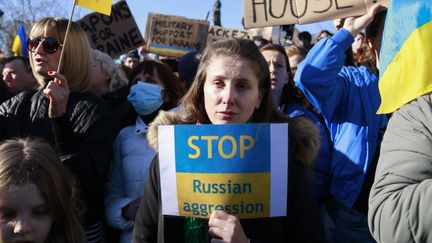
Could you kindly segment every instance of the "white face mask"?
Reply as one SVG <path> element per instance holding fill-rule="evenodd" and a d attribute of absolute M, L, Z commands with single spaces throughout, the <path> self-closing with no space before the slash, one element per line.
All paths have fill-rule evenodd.
<path fill-rule="evenodd" d="M 163 104 L 163 100 L 161 94 L 162 89 L 161 85 L 157 84 L 147 83 L 139 80 L 136 84 L 131 87 L 130 92 L 127 98 L 128 100 L 133 106 L 136 112 L 140 115 L 147 115 L 152 113 L 156 111 Z"/>

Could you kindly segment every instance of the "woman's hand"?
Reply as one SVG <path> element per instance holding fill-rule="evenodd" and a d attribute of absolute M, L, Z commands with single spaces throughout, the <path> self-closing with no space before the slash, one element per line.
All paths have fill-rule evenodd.
<path fill-rule="evenodd" d="M 211 243 L 222 242 L 248 243 L 248 240 L 245 234 L 238 218 L 234 216 L 218 210 L 218 211 L 213 212 L 210 218 L 209 223 L 209 233 L 212 237 Z"/>
<path fill-rule="evenodd" d="M 351 33 L 354 38 L 358 33 L 369 25 L 373 20 L 376 13 L 380 10 L 381 6 L 381 4 L 377 3 L 372 6 L 365 15 L 357 17 L 353 17 L 347 18 L 345 19 L 343 27 Z"/>
<path fill-rule="evenodd" d="M 66 78 L 61 74 L 57 72 L 53 71 L 49 71 L 48 74 L 49 76 L 54 78 L 54 80 L 49 82 L 43 92 L 44 94 L 49 100 L 48 117 L 53 118 L 59 117 L 66 113 L 66 110 L 68 99 L 70 92 Z"/>

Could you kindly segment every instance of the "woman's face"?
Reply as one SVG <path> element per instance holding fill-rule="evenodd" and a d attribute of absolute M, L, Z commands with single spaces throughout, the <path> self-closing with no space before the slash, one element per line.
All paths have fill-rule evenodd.
<path fill-rule="evenodd" d="M 58 48 L 54 53 L 50 54 L 45 51 L 43 47 L 43 46 L 41 41 L 33 50 L 30 50 L 32 57 L 33 70 L 39 74 L 45 77 L 48 77 L 48 71 L 57 71 L 58 66 L 60 58 L 61 48 Z M 39 36 L 42 40 L 43 39 L 47 37 L 41 36 Z M 34 36 L 36 37 L 32 37 L 32 39 L 36 39 L 38 36 Z"/>
<path fill-rule="evenodd" d="M 300 63 L 300 62 L 304 60 L 304 57 L 298 54 L 296 54 L 289 57 L 289 59 L 290 67 L 292 75 L 295 75 L 297 70 L 297 68 Z"/>
<path fill-rule="evenodd" d="M 207 69 L 205 82 L 203 87 L 205 107 L 206 112 L 212 124 L 246 123 L 252 116 L 254 112 L 260 105 L 262 99 L 262 95 L 259 89 L 259 81 L 248 61 L 241 60 L 223 56 L 216 56 L 209 60 L 210 64 Z"/>
<path fill-rule="evenodd" d="M 278 93 L 282 92 L 283 86 L 288 83 L 288 78 L 287 64 L 284 57 L 280 52 L 273 50 L 263 50 L 262 54 L 267 62 L 269 67 L 271 83 L 271 88 L 273 92 Z"/>
<path fill-rule="evenodd" d="M 352 45 L 352 49 L 354 54 L 359 53 L 357 52 L 361 49 L 364 42 L 364 38 L 362 34 L 357 34 Z"/>
<path fill-rule="evenodd" d="M 42 243 L 46 241 L 49 235 L 53 223 L 53 219 L 50 213 L 49 209 L 38 188 L 33 184 L 24 184 L 12 188 L 12 190 L 0 193 L 0 242 L 29 242 Z"/>

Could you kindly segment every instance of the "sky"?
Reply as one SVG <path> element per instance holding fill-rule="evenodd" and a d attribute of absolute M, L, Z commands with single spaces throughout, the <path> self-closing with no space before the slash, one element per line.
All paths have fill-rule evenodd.
<path fill-rule="evenodd" d="M 213 23 L 212 11 L 215 0 L 126 0 L 131 10 L 142 35 L 144 37 L 148 12 L 152 12 L 169 15 L 175 15 L 195 19 L 204 19 L 209 11 L 208 20 Z M 223 27 L 230 28 L 242 29 L 241 20 L 243 13 L 243 7 L 242 0 L 220 0 L 222 5 L 221 10 L 221 21 Z M 313 34 L 317 34 L 321 29 L 328 29 L 332 32 L 334 32 L 331 22 L 315 24 L 301 26 L 297 25 L 297 28 L 301 31 L 305 30 L 309 31 Z M 12 5 L 18 7 L 27 8 L 28 1 L 20 0 L 0 0 L 0 8 L 2 8 L 6 5 Z M 54 17 L 64 17 L 68 18 L 73 0 L 59 0 L 62 6 L 65 6 L 61 10 L 61 15 Z M 90 10 L 77 6 L 75 12 L 73 20 L 77 20 L 91 12 Z M 13 13 L 11 12 L 5 12 L 3 19 L 10 18 Z M 32 4 L 39 3 L 43 0 L 31 0 Z M 0 49 L 6 48 L 0 42 Z M 38 17 L 46 17 L 42 12 Z M 119 0 L 112 0 L 115 3 Z"/>
<path fill-rule="evenodd" d="M 174 15 L 196 19 L 204 19 L 209 11 L 208 20 L 213 23 L 212 11 L 215 0 L 126 0 L 138 26 L 143 36 L 144 36 L 148 12 L 152 12 L 169 15 Z M 241 23 L 241 19 L 243 15 L 243 9 L 242 0 L 220 0 L 222 5 L 221 10 L 221 23 L 223 27 L 232 28 L 243 29 Z M 297 28 L 301 31 L 305 30 L 309 31 L 313 34 L 317 34 L 321 29 L 328 29 L 332 32 L 335 32 L 331 22 L 320 22 L 322 23 L 303 25 L 297 25 Z M 80 14 L 86 13 L 86 11 L 80 10 Z"/>
<path fill-rule="evenodd" d="M 197 19 L 205 19 L 208 11 L 210 11 L 208 19 L 211 23 L 213 22 L 212 12 L 214 0 L 126 0 L 131 10 L 140 29 L 145 28 L 146 21 L 148 12 L 153 12 L 162 14 L 175 15 Z M 242 12 L 242 0 L 221 0 L 222 5 L 221 10 L 221 20 L 223 27 L 234 28 L 242 28 L 241 22 Z"/>

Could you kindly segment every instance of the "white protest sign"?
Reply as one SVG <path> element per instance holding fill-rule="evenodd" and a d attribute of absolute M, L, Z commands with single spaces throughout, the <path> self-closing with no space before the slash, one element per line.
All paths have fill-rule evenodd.
<path fill-rule="evenodd" d="M 159 138 L 159 156 L 163 215 L 186 216 L 209 218 L 212 212 L 216 210 L 222 210 L 239 218 L 254 218 L 286 216 L 287 210 L 288 170 L 288 124 L 238 124 L 236 125 L 190 125 L 158 126 Z"/>
<path fill-rule="evenodd" d="M 264 27 L 268 26 L 294 24 L 301 24 L 317 22 L 353 16 L 357 16 L 365 14 L 372 5 L 376 3 L 380 3 L 387 7 L 389 0 L 243 0 L 244 22 L 246 28 Z"/>

